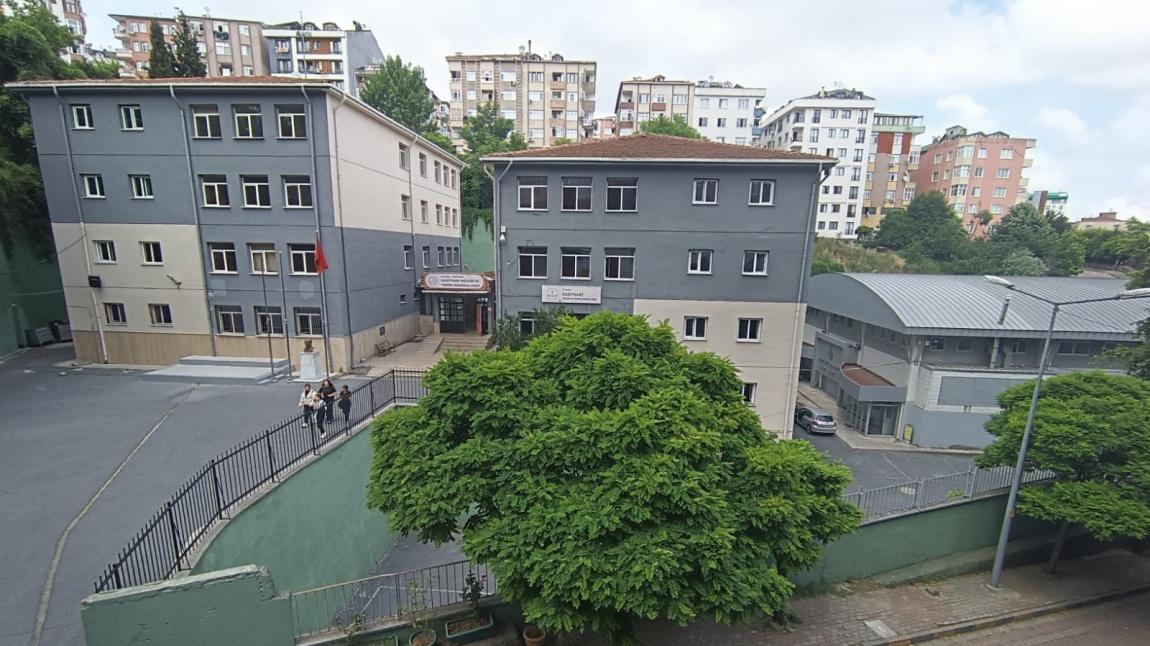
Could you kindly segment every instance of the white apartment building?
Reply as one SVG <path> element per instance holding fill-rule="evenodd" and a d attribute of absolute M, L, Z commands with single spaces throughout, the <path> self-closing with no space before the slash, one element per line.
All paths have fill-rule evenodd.
<path fill-rule="evenodd" d="M 759 147 L 820 154 L 836 158 L 839 162 L 821 187 L 816 224 L 817 236 L 853 238 L 862 216 L 876 100 L 855 89 L 821 89 L 817 94 L 790 100 L 764 119 Z"/>
<path fill-rule="evenodd" d="M 550 146 L 558 139 L 581 141 L 591 137 L 594 124 L 596 65 L 594 61 L 565 59 L 561 54 L 540 55 L 532 52 L 529 41 L 528 46 L 520 49 L 519 54 L 465 54 L 458 52 L 446 57 L 451 77 L 450 117 L 449 121 L 452 140 L 458 147 L 464 144 L 459 132 L 467 117 L 474 116 L 480 106 L 493 101 L 498 105 L 502 116 L 513 121 L 516 129 L 526 140 L 530 149 Z"/>
<path fill-rule="evenodd" d="M 263 27 L 263 34 L 266 45 L 267 63 L 270 75 L 331 81 L 336 88 L 347 92 L 354 97 L 358 96 L 357 70 L 377 64 L 385 57 L 372 32 L 356 21 L 354 30 L 345 31 L 335 23 L 292 22 Z"/>
<path fill-rule="evenodd" d="M 765 88 L 747 88 L 730 82 L 669 80 L 663 74 L 647 79 L 637 77 L 621 82 L 617 96 L 615 114 L 619 136 L 626 136 L 640 131 L 642 123 L 661 115 L 669 117 L 681 115 L 706 138 L 715 142 L 749 145 L 753 142 L 754 111 L 761 103 L 765 94 Z"/>

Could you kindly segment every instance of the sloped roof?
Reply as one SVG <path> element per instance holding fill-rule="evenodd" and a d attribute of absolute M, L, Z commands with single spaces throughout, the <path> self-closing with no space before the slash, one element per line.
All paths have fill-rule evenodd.
<path fill-rule="evenodd" d="M 204 86 L 223 85 L 233 86 L 279 84 L 331 87 L 331 82 L 326 80 L 271 76 L 223 76 L 213 77 L 142 78 L 91 79 L 49 80 L 32 80 L 9 83 L 5 87 L 14 88 L 48 86 L 71 87 L 129 87 L 153 85 L 200 85 Z"/>
<path fill-rule="evenodd" d="M 718 161 L 835 163 L 834 158 L 805 153 L 713 142 L 705 140 L 644 133 L 611 139 L 595 140 L 559 146 L 493 154 L 483 158 L 492 161 L 509 159 L 568 160 L 645 160 L 674 161 L 711 160 Z"/>

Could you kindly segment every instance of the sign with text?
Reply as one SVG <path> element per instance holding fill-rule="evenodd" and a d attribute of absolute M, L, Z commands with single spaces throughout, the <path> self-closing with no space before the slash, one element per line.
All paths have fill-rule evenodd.
<path fill-rule="evenodd" d="M 580 304 L 601 304 L 601 288 L 597 286 L 542 285 L 542 303 Z"/>
<path fill-rule="evenodd" d="M 486 282 L 483 275 L 467 273 L 440 273 L 429 273 L 424 276 L 424 288 L 435 290 L 471 291 L 486 291 Z"/>

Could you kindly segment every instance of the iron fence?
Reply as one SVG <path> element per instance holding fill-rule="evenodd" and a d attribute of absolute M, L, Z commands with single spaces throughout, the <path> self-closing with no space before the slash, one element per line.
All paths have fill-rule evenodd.
<path fill-rule="evenodd" d="M 229 513 L 263 487 L 276 482 L 280 475 L 321 452 L 343 435 L 351 434 L 358 424 L 393 404 L 414 403 L 426 393 L 422 381 L 425 372 L 415 370 L 393 370 L 352 390 L 347 411 L 334 404 L 325 411 L 296 415 L 246 440 L 202 466 L 143 526 L 105 569 L 94 585 L 97 593 L 166 579 L 179 571 L 190 569 L 189 554 L 204 538 L 214 524 L 227 518 Z"/>

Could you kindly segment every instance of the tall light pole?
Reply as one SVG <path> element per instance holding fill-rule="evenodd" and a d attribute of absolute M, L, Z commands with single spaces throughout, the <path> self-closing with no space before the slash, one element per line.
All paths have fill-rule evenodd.
<path fill-rule="evenodd" d="M 990 582 L 991 588 L 999 588 L 1010 530 L 1023 475 L 1023 470 L 1033 428 L 1042 383 L 1048 364 L 1053 333 L 1059 311 L 1064 306 L 1118 300 L 1150 297 L 1150 288 L 1128 290 L 1109 297 L 1057 302 L 1020 289 L 1007 279 L 996 276 L 985 276 L 986 281 L 1052 305 L 1052 309 L 1026 423 L 1012 480 L 998 542 Z"/>

